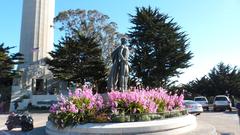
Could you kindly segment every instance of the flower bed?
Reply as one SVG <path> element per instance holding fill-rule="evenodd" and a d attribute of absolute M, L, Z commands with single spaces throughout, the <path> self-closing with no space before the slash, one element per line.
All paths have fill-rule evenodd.
<path fill-rule="evenodd" d="M 112 115 L 111 118 L 110 122 L 118 122 L 116 123 L 121 122 L 133 122 L 144 121 L 159 120 L 169 118 L 176 117 L 188 114 L 186 110 L 173 110 L 175 111 L 171 111 L 159 113 L 149 113 L 141 114 L 135 113 L 137 114 L 120 115 Z"/>
<path fill-rule="evenodd" d="M 102 122 L 126 122 L 145 121 L 162 119 L 171 117 L 180 116 L 188 113 L 183 109 L 183 95 L 171 95 L 167 94 L 166 90 L 160 88 L 158 89 L 137 89 L 133 91 L 123 92 L 114 91 L 107 93 L 108 97 L 108 100 L 105 104 L 101 95 L 97 94 L 93 94 L 91 89 L 83 86 L 83 89 L 76 89 L 74 93 L 70 91 L 67 97 L 60 95 L 58 103 L 54 104 L 50 107 L 50 112 L 49 119 L 55 126 L 59 128 L 63 128 L 67 126 L 72 126 L 83 123 L 95 122 L 93 123 Z"/>

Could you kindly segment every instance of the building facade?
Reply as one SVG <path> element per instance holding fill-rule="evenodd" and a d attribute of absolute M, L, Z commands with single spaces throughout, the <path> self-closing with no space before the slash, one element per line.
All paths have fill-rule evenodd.
<path fill-rule="evenodd" d="M 53 21 L 54 17 L 55 7 L 55 0 L 23 0 L 22 22 L 21 25 L 20 47 L 20 51 L 24 56 L 24 63 L 19 65 L 18 69 L 23 72 L 21 77 L 18 82 L 20 88 L 24 90 L 29 90 L 36 94 L 43 94 L 51 90 L 51 83 L 53 83 L 52 78 L 53 78 L 51 72 L 48 70 L 44 60 L 47 57 L 49 57 L 49 52 L 53 49 L 54 37 Z"/>

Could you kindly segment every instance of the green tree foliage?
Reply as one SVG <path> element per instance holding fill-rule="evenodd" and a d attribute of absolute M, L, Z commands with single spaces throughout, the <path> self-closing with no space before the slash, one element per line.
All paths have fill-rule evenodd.
<path fill-rule="evenodd" d="M 110 60 L 111 53 L 116 46 L 120 44 L 120 38 L 123 36 L 115 30 L 117 29 L 117 24 L 114 22 L 110 22 L 108 16 L 101 13 L 95 10 L 87 10 L 89 11 L 77 9 L 75 10 L 68 10 L 60 12 L 55 18 L 56 25 L 59 26 L 59 30 L 61 31 L 65 31 L 65 34 L 73 38 L 79 34 L 79 33 L 86 36 L 87 37 L 94 37 L 95 42 L 96 42 L 101 45 L 102 51 L 102 55 L 104 59 L 105 64 L 110 65 Z"/>
<path fill-rule="evenodd" d="M 183 86 L 184 89 L 188 91 L 187 92 L 193 93 L 192 94 L 193 97 L 201 95 L 206 96 L 210 95 L 214 95 L 215 93 L 212 89 L 210 92 L 211 86 L 210 79 L 206 76 L 202 77 L 201 79 L 197 79 L 190 82 L 186 85 Z"/>
<path fill-rule="evenodd" d="M 5 44 L 1 44 L 0 47 L 0 77 L 3 78 L 7 77 L 11 75 L 14 64 L 13 66 L 12 62 L 13 64 L 11 57 L 9 55 L 9 51 L 10 47 L 6 47 L 2 46 Z"/>
<path fill-rule="evenodd" d="M 208 75 L 211 81 L 212 89 L 213 90 L 215 91 L 215 94 L 225 94 L 226 92 L 226 91 L 231 95 L 236 95 L 240 96 L 240 70 L 235 66 L 236 67 L 232 67 L 229 65 L 224 65 L 224 63 L 219 63 L 217 66 L 212 69 Z"/>
<path fill-rule="evenodd" d="M 182 73 L 181 70 L 190 66 L 189 60 L 192 58 L 192 53 L 188 49 L 189 44 L 186 33 L 180 31 L 181 27 L 175 22 L 167 15 L 160 13 L 158 9 L 153 9 L 150 7 L 147 8 L 144 7 L 140 8 L 136 8 L 136 15 L 131 15 L 131 22 L 133 25 L 130 30 L 129 36 L 130 38 L 130 46 L 134 49 L 134 53 L 130 59 L 133 79 L 138 79 L 142 82 L 144 86 L 157 87 L 161 86 L 165 87 L 173 82 L 169 81 L 171 77 L 177 76 Z"/>
<path fill-rule="evenodd" d="M 3 106 L 2 107 L 3 112 L 7 112 L 8 109 L 9 111 L 9 107 L 11 99 L 11 89 L 12 81 L 14 77 L 18 77 L 20 74 L 20 72 L 14 69 L 14 67 L 15 65 L 23 63 L 23 55 L 19 53 L 10 54 L 10 49 L 14 47 L 4 47 L 4 43 L 0 44 L 0 93 L 1 97 L 0 98 L 0 102 L 3 101 L 5 102 L 5 105 Z"/>
<path fill-rule="evenodd" d="M 4 47 L 4 43 L 0 44 L 0 78 L 7 78 L 12 77 L 17 75 L 18 73 L 15 69 L 14 71 L 14 67 L 16 64 L 20 64 L 23 63 L 23 55 L 19 53 L 14 54 L 10 54 L 9 50 L 14 47 Z"/>
<path fill-rule="evenodd" d="M 60 41 L 59 44 L 53 45 L 55 46 L 55 50 L 49 53 L 52 58 L 53 59 L 47 59 L 47 61 L 46 61 L 49 66 L 49 70 L 53 72 L 54 77 L 61 80 L 78 82 L 83 84 L 86 78 L 86 81 L 90 81 L 95 84 L 100 85 L 100 82 L 103 82 L 106 78 L 106 68 L 101 55 L 101 50 L 99 47 L 100 45 L 94 41 L 94 38 L 88 37 L 86 37 L 80 34 L 79 34 L 74 37 L 74 38 L 67 36 Z"/>
<path fill-rule="evenodd" d="M 203 77 L 199 80 L 197 79 L 191 82 L 185 86 L 185 88 L 186 90 L 199 95 L 209 96 L 213 96 L 221 94 L 228 94 L 240 97 L 240 71 L 236 66 L 232 67 L 230 65 L 226 65 L 222 62 L 220 63 L 212 69 L 208 75 Z"/>

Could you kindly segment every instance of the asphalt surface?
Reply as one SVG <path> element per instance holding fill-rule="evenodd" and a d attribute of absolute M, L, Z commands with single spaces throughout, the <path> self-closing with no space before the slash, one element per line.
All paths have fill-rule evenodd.
<path fill-rule="evenodd" d="M 49 113 L 35 113 L 31 114 L 33 118 L 34 122 L 34 129 L 31 131 L 27 132 L 23 132 L 22 133 L 21 128 L 15 128 L 10 131 L 8 131 L 5 125 L 6 120 L 8 115 L 4 114 L 0 114 L 0 135 L 45 135 L 45 127 Z"/>
<path fill-rule="evenodd" d="M 240 135 L 240 126 L 239 119 L 236 112 L 237 111 L 229 112 L 225 111 L 227 112 L 205 112 L 198 116 L 197 117 L 198 122 L 199 124 L 203 123 L 207 123 L 213 125 L 216 129 L 219 134 L 220 135 Z M 27 132 L 23 132 L 22 133 L 21 128 L 16 128 L 11 131 L 8 131 L 5 125 L 6 120 L 8 115 L 4 114 L 0 114 L 0 135 L 45 135 L 45 125 L 49 114 L 47 113 L 35 113 L 31 114 L 34 120 L 34 129 L 31 131 Z"/>
<path fill-rule="evenodd" d="M 230 112 L 226 111 L 224 112 L 205 112 L 198 116 L 197 117 L 198 122 L 202 121 L 203 122 L 213 125 L 216 129 L 219 135 L 240 135 L 240 125 L 238 116 L 236 111 Z"/>

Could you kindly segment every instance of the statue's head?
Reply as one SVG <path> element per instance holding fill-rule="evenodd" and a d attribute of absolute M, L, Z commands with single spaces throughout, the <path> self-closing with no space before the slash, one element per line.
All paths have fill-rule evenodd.
<path fill-rule="evenodd" d="M 121 45 L 126 45 L 127 42 L 127 38 L 123 37 L 121 39 Z"/>

